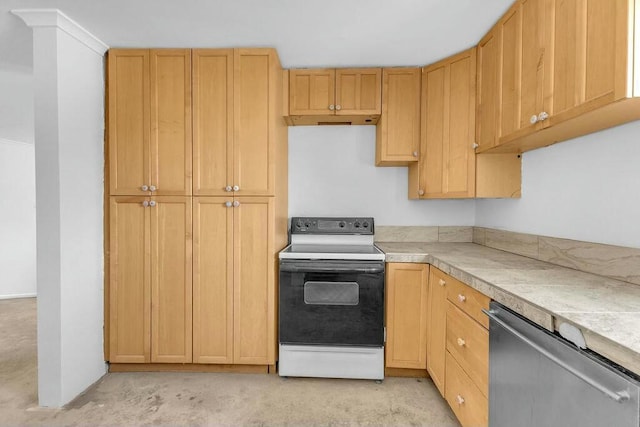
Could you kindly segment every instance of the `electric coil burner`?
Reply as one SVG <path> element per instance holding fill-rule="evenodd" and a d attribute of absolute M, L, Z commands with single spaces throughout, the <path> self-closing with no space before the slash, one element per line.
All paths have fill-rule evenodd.
<path fill-rule="evenodd" d="M 279 375 L 286 376 L 373 379 L 381 381 L 384 377 L 384 263 L 385 255 L 373 244 L 374 230 L 374 218 L 335 218 L 293 217 L 291 221 L 291 244 L 280 253 L 279 316 Z"/>

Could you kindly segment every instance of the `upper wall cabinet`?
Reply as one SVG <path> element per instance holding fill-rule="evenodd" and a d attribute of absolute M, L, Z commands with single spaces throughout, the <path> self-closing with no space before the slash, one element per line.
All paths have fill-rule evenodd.
<path fill-rule="evenodd" d="M 490 150 L 496 152 L 522 152 L 586 134 L 640 118 L 640 101 L 636 97 L 640 95 L 639 42 L 640 35 L 635 30 L 638 21 L 640 1 L 635 0 L 518 0 L 478 45 L 478 123 L 479 151 Z"/>
<path fill-rule="evenodd" d="M 237 195 L 274 195 L 276 127 L 282 119 L 278 116 L 279 80 L 282 76 L 278 59 L 274 49 L 194 49 L 193 53 L 194 143 L 193 157 L 194 167 L 193 189 L 194 195 L 203 196 L 223 195 L 231 193 Z"/>
<path fill-rule="evenodd" d="M 376 141 L 376 166 L 405 166 L 418 160 L 420 140 L 420 104 L 421 68 L 384 68 L 383 73 L 382 100 L 382 114 L 377 126 Z"/>
<path fill-rule="evenodd" d="M 129 50 L 111 49 L 108 56 L 108 87 L 109 107 L 108 114 L 109 166 L 110 195 L 191 195 L 191 49 Z"/>
<path fill-rule="evenodd" d="M 419 162 L 409 165 L 409 198 L 414 199 L 493 197 L 520 197 L 521 159 L 515 154 L 475 154 L 475 147 L 476 48 L 461 53 L 424 68 L 422 76 L 422 124 Z"/>
<path fill-rule="evenodd" d="M 381 110 L 381 80 L 382 72 L 380 68 L 355 68 L 353 69 L 294 69 L 289 71 L 289 121 L 295 125 L 315 125 L 325 123 L 371 124 L 377 123 Z"/>

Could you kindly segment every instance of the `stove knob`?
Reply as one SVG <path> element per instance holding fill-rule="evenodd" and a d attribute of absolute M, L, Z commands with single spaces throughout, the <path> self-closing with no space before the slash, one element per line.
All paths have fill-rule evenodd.
<path fill-rule="evenodd" d="M 344 228 L 346 224 L 344 223 L 346 222 L 340 222 L 339 225 L 340 228 Z"/>
<path fill-rule="evenodd" d="M 360 228 L 360 222 L 356 221 L 354 224 L 355 228 Z"/>
<path fill-rule="evenodd" d="M 366 221 L 362 224 L 363 228 L 369 228 L 369 223 Z"/>
<path fill-rule="evenodd" d="M 305 225 L 305 227 L 309 228 L 311 225 L 309 222 L 306 222 Z"/>

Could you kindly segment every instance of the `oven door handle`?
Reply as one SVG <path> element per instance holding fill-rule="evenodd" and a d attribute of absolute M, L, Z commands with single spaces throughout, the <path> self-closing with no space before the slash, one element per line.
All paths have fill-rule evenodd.
<path fill-rule="evenodd" d="M 366 262 L 362 261 L 358 262 L 332 262 L 322 261 L 318 262 L 310 261 L 300 261 L 288 262 L 284 261 L 280 263 L 280 271 L 291 272 L 339 272 L 358 273 L 371 274 L 384 273 L 384 263 L 380 262 Z"/>

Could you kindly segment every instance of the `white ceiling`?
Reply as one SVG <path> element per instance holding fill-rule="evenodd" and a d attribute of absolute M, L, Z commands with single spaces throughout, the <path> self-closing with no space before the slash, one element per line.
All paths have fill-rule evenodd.
<path fill-rule="evenodd" d="M 32 65 L 31 30 L 8 11 L 20 8 L 58 8 L 111 47 L 208 47 L 271 46 L 276 48 L 285 67 L 424 65 L 474 45 L 514 0 L 324 0 L 320 1 L 298 0 L 0 0 L 0 67 L 30 69 Z"/>

